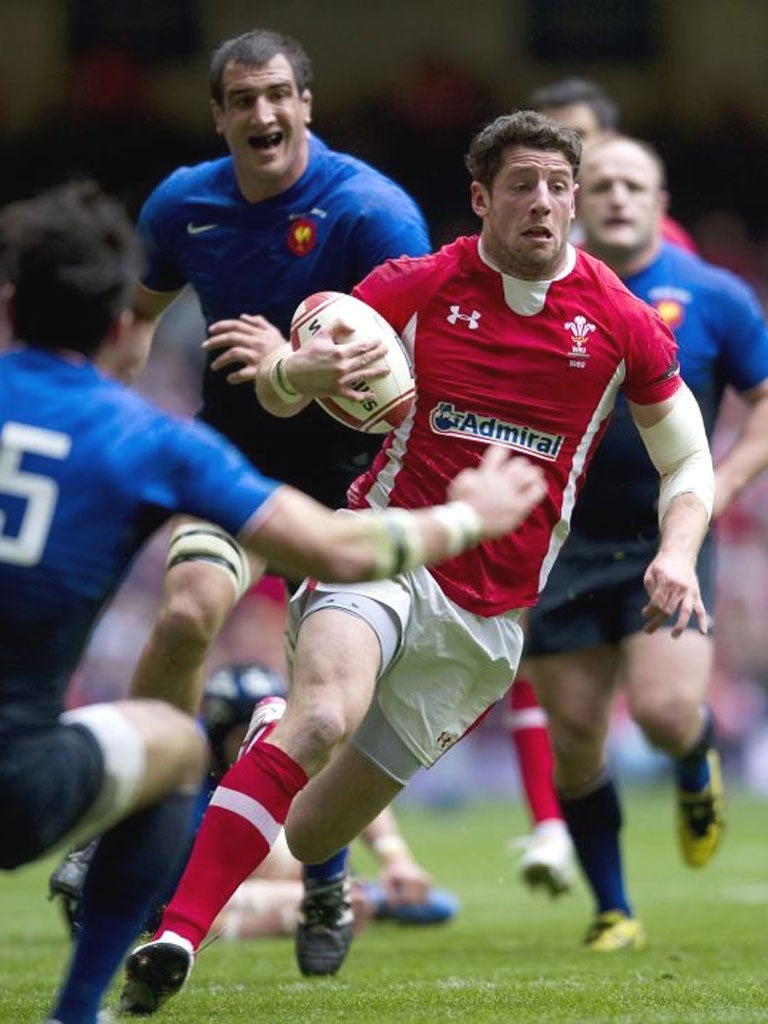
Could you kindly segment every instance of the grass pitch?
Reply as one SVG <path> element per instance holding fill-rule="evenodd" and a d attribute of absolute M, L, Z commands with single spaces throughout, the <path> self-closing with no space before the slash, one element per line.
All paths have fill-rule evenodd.
<path fill-rule="evenodd" d="M 154 1018 L 159 1022 L 319 1024 L 442 1024 L 446 1022 L 545 1024 L 750 1024 L 768 1021 L 768 804 L 733 792 L 728 800 L 729 828 L 723 848 L 709 867 L 699 872 L 682 866 L 673 843 L 671 793 L 636 790 L 625 793 L 625 849 L 631 896 L 650 937 L 647 951 L 602 956 L 585 952 L 579 944 L 593 910 L 584 886 L 556 901 L 524 890 L 516 879 L 515 856 L 505 849 L 509 839 L 527 830 L 521 807 L 495 803 L 442 812 L 404 806 L 399 816 L 414 849 L 442 887 L 453 889 L 463 902 L 460 916 L 448 926 L 420 929 L 377 923 L 358 938 L 338 978 L 305 980 L 297 976 L 290 939 L 237 944 L 215 943 L 202 954 L 185 990 Z M 44 898 L 50 862 L 0 879 L 0 1024 L 39 1024 L 46 1014 L 68 947 L 59 917 Z M 354 857 L 360 873 L 372 870 L 363 850 Z"/>

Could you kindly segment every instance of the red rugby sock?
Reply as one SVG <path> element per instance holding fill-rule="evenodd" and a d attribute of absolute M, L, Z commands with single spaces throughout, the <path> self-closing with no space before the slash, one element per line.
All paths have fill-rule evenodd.
<path fill-rule="evenodd" d="M 190 941 L 195 949 L 199 947 L 217 916 L 237 888 L 265 858 L 276 839 L 285 820 L 292 800 L 307 782 L 306 774 L 299 764 L 276 746 L 264 741 L 255 744 L 223 777 L 205 813 L 187 866 L 154 938 L 159 938 L 164 931 L 172 931 Z"/>
<path fill-rule="evenodd" d="M 516 751 L 522 784 L 534 826 L 552 819 L 562 820 L 562 814 L 552 780 L 553 768 L 553 758 L 547 728 L 546 714 L 538 703 L 532 685 L 526 679 L 517 678 L 509 692 L 509 716 L 510 736 Z"/>

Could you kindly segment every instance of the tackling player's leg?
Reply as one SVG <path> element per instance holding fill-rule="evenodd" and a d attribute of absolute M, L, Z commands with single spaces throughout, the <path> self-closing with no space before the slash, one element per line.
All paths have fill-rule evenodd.
<path fill-rule="evenodd" d="M 126 983 L 120 1002 L 122 1012 L 144 1014 L 153 1012 L 183 985 L 195 956 L 218 914 L 242 881 L 261 863 L 276 840 L 294 798 L 327 761 L 333 749 L 357 726 L 371 697 L 381 658 L 380 640 L 363 620 L 343 612 L 324 610 L 310 615 L 302 627 L 286 713 L 268 737 L 255 740 L 224 776 L 206 811 L 184 874 L 152 941 L 137 948 L 126 963 Z M 327 617 L 333 617 L 337 645 L 330 649 L 321 642 L 327 627 Z M 340 652 L 348 647 L 357 653 L 353 663 Z M 320 860 L 338 848 L 338 844 L 315 859 Z"/>
<path fill-rule="evenodd" d="M 140 656 L 131 684 L 130 696 L 159 698 L 191 714 L 197 714 L 203 693 L 205 659 L 228 614 L 247 589 L 252 578 L 256 580 L 265 567 L 255 559 L 247 555 L 235 540 L 214 524 L 183 518 L 174 530 L 169 544 L 161 605 L 151 634 Z"/>
<path fill-rule="evenodd" d="M 193 720 L 158 702 L 120 702 L 108 705 L 93 705 L 64 716 L 65 728 L 74 727 L 75 737 L 102 750 L 98 765 L 103 777 L 91 805 L 60 841 L 77 841 L 102 830 L 83 892 L 81 917 L 72 958 L 52 1012 L 52 1019 L 63 1022 L 96 1019 L 99 1003 L 159 888 L 174 869 L 176 856 L 182 854 L 181 842 L 202 774 L 205 749 Z M 50 772 L 50 759 L 43 767 Z"/>

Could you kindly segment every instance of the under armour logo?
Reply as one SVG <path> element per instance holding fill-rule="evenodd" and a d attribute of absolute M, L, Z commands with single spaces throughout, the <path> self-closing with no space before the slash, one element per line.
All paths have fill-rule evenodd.
<path fill-rule="evenodd" d="M 482 313 L 474 310 L 469 314 L 461 313 L 459 305 L 452 305 L 450 308 L 450 313 L 447 317 L 447 321 L 452 324 L 456 324 L 460 320 L 465 321 L 470 330 L 478 329 L 478 321 Z"/>
<path fill-rule="evenodd" d="M 456 740 L 456 736 L 444 730 L 437 738 L 437 746 L 442 750 L 448 749 Z"/>

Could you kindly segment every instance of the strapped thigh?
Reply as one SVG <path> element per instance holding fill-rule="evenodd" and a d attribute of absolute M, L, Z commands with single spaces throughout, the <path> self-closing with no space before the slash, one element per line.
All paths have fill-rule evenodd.
<path fill-rule="evenodd" d="M 250 585 L 250 570 L 248 560 L 244 550 L 234 538 L 215 524 L 202 521 L 186 522 L 174 530 L 171 537 L 166 563 L 166 571 L 176 565 L 187 561 L 202 561 L 216 566 L 225 572 L 233 586 L 235 593 L 235 600 L 239 600 Z"/>

